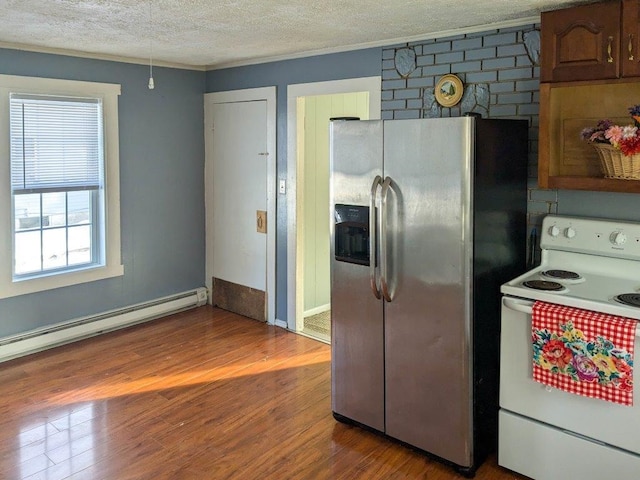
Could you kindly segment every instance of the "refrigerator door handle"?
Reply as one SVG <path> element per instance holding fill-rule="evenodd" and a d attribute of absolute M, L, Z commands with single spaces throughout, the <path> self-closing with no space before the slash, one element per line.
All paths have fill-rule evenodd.
<path fill-rule="evenodd" d="M 374 179 L 371 187 L 370 196 L 369 226 L 370 258 L 369 262 L 370 266 L 370 286 L 375 298 L 380 299 L 381 295 L 379 285 L 379 280 L 376 271 L 377 234 L 376 225 L 380 223 L 376 221 L 376 200 L 378 187 L 383 184 L 381 176 L 377 175 Z"/>
<path fill-rule="evenodd" d="M 388 285 L 388 280 L 387 276 L 388 272 L 388 259 L 387 250 L 388 246 L 387 225 L 387 204 L 388 192 L 391 187 L 392 180 L 391 177 L 387 176 L 382 185 L 381 196 L 380 229 L 381 233 L 380 238 L 380 261 L 381 265 L 380 270 L 380 283 L 383 297 L 387 302 L 391 302 L 393 298 Z"/>

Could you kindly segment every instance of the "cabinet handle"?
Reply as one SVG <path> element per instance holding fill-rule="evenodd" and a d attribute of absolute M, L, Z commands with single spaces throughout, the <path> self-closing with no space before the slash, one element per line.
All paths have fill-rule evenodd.
<path fill-rule="evenodd" d="M 612 47 L 613 37 L 609 35 L 608 40 L 607 52 L 608 56 L 607 61 L 609 63 L 613 63 L 612 51 Z"/>
<path fill-rule="evenodd" d="M 629 61 L 633 61 L 634 60 L 633 49 L 633 34 L 629 34 L 628 49 L 628 59 Z"/>

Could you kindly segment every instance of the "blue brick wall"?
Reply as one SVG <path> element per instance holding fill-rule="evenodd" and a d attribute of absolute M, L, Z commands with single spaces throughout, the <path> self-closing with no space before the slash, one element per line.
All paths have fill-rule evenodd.
<path fill-rule="evenodd" d="M 509 118 L 528 119 L 529 131 L 528 233 L 534 228 L 539 228 L 545 214 L 558 212 L 558 192 L 554 190 L 538 190 L 537 185 L 539 86 L 539 65 L 534 64 L 525 46 L 524 34 L 539 29 L 539 24 L 517 27 L 395 45 L 384 48 L 382 52 L 382 119 L 422 118 L 434 115 L 434 111 L 426 101 L 441 76 L 445 74 L 455 74 L 461 79 L 466 90 L 476 85 L 488 87 L 488 108 L 481 114 L 490 118 Z M 396 69 L 394 58 L 397 49 L 412 48 L 416 55 L 415 70 L 405 76 L 400 75 Z M 437 114 L 441 116 L 459 116 L 465 113 L 459 104 L 451 108 L 438 108 Z"/>

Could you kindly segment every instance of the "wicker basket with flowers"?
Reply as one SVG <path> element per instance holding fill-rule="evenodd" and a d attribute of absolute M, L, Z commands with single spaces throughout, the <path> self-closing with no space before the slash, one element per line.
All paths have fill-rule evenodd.
<path fill-rule="evenodd" d="M 610 120 L 600 120 L 595 127 L 582 129 L 581 137 L 592 145 L 598 154 L 605 178 L 640 180 L 640 104 L 629 108 L 629 112 L 634 122 L 633 124 L 622 126 L 613 124 Z"/>

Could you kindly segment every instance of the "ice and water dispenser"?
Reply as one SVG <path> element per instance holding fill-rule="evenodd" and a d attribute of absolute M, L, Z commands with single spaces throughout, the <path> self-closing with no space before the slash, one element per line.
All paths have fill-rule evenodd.
<path fill-rule="evenodd" d="M 335 222 L 335 260 L 355 264 L 370 266 L 369 238 L 369 207 L 352 205 L 336 204 L 334 212 Z"/>

